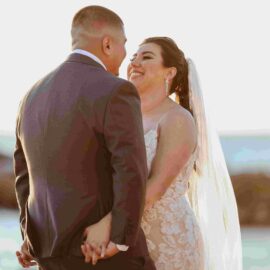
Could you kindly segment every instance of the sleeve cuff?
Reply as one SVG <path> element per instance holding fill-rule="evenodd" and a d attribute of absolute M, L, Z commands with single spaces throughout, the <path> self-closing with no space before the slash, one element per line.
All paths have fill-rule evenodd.
<path fill-rule="evenodd" d="M 116 244 L 117 249 L 120 251 L 127 251 L 129 247 L 130 246 Z"/>

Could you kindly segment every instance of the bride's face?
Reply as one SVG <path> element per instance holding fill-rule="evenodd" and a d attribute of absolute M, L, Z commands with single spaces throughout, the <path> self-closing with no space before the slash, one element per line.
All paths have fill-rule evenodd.
<path fill-rule="evenodd" d="M 160 89 L 164 89 L 165 81 L 167 76 L 168 68 L 163 67 L 163 61 L 161 53 L 161 47 L 153 43 L 148 43 L 140 46 L 137 52 L 133 56 L 131 60 L 127 70 L 128 80 L 132 82 L 141 93 L 153 88 Z"/>

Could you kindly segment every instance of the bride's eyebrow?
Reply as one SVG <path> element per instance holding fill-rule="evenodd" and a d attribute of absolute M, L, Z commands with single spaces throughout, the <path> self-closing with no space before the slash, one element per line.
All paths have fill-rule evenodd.
<path fill-rule="evenodd" d="M 142 55 L 148 54 L 152 54 L 154 56 L 156 55 L 152 52 L 150 51 L 144 51 L 143 53 L 142 51 Z M 138 54 L 136 52 L 135 55 L 134 53 L 132 57 L 137 57 Z"/>
<path fill-rule="evenodd" d="M 152 54 L 154 56 L 156 55 L 151 51 L 145 51 L 141 53 L 144 55 L 145 54 Z"/>

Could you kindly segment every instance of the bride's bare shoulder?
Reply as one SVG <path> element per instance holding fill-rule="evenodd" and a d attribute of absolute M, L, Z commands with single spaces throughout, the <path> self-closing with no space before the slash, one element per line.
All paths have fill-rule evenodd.
<path fill-rule="evenodd" d="M 174 102 L 172 102 L 170 107 L 166 113 L 165 113 L 160 122 L 161 127 L 162 126 L 166 126 L 167 128 L 171 126 L 174 127 L 175 125 L 179 126 L 179 125 L 187 128 L 189 125 L 191 129 L 194 128 L 195 128 L 195 122 L 193 117 L 191 113 L 186 109 L 178 104 Z"/>
<path fill-rule="evenodd" d="M 177 140 L 180 144 L 180 141 L 187 143 L 192 147 L 196 144 L 197 138 L 197 131 L 194 119 L 191 113 L 186 109 L 176 103 L 165 113 L 160 122 L 160 134 L 166 141 L 171 140 Z"/>

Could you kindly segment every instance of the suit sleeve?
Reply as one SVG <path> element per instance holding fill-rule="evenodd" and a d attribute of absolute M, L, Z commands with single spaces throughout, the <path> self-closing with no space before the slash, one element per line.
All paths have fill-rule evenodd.
<path fill-rule="evenodd" d="M 25 232 L 25 227 L 26 215 L 25 210 L 29 194 L 29 178 L 27 165 L 25 157 L 19 136 L 20 114 L 20 112 L 17 119 L 16 134 L 16 142 L 14 154 L 14 161 L 15 183 L 15 187 L 16 195 L 20 213 L 20 223 L 21 231 L 23 239 L 24 239 Z"/>
<path fill-rule="evenodd" d="M 107 147 L 111 155 L 111 165 L 113 169 L 113 191 L 114 199 L 112 211 L 112 220 L 111 241 L 115 243 L 129 246 L 133 246 L 137 238 L 143 209 L 144 209 L 146 183 L 147 175 L 147 168 L 145 147 L 142 122 L 140 99 L 134 86 L 131 83 L 127 82 L 121 86 L 114 90 L 109 101 L 106 109 L 104 127 L 104 134 Z"/>

